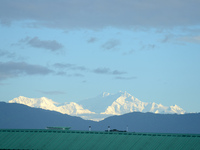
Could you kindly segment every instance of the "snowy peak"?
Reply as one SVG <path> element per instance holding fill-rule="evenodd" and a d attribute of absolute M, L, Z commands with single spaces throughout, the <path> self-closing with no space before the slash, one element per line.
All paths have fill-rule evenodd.
<path fill-rule="evenodd" d="M 111 94 L 107 92 L 103 92 L 102 96 L 103 94 L 103 97 L 105 97 L 110 95 Z"/>
<path fill-rule="evenodd" d="M 76 116 L 82 117 L 84 119 L 96 120 L 97 121 L 101 120 L 109 116 L 114 115 L 121 115 L 126 113 L 135 112 L 150 112 L 155 113 L 170 114 L 175 113 L 180 114 L 184 114 L 185 112 L 183 109 L 176 105 L 172 106 L 163 106 L 162 104 L 158 104 L 154 102 L 152 103 L 143 102 L 133 96 L 127 92 L 125 92 L 119 91 L 119 92 L 115 94 L 110 94 L 112 93 L 105 92 L 98 96 L 97 97 L 84 100 L 77 103 L 73 102 L 61 104 L 60 105 L 52 100 L 45 97 L 37 98 L 29 98 L 21 96 L 10 101 L 8 102 L 11 103 L 18 103 L 30 106 L 31 107 L 35 107 L 50 110 L 57 111 L 61 113 Z"/>
<path fill-rule="evenodd" d="M 71 102 L 68 104 L 65 103 L 65 105 L 63 105 L 57 108 L 57 109 L 61 111 L 58 111 L 65 114 L 73 115 L 84 114 L 94 114 L 94 112 L 92 112 L 87 109 L 85 109 L 80 105 L 76 103 L 72 102 Z"/>
<path fill-rule="evenodd" d="M 95 113 L 88 110 L 89 109 L 85 109 L 80 105 L 78 104 L 73 102 L 69 103 L 65 103 L 64 105 L 58 106 L 58 103 L 57 103 L 52 100 L 45 97 L 37 98 L 29 98 L 22 96 L 17 97 L 19 98 L 14 98 L 14 99 L 9 101 L 9 103 L 17 103 L 26 105 L 30 107 L 40 108 L 48 110 L 57 111 L 61 113 L 70 115 L 87 114 L 93 114 Z"/>
<path fill-rule="evenodd" d="M 119 91 L 118 93 L 122 95 L 120 96 L 127 97 L 132 97 L 132 95 L 125 91 L 126 92 Z"/>
<path fill-rule="evenodd" d="M 53 101 L 52 100 L 45 97 L 37 98 L 29 98 L 22 96 L 17 97 L 19 98 L 15 98 L 12 100 L 8 102 L 11 103 L 18 103 L 26 105 L 32 107 L 41 108 L 46 109 L 44 108 L 49 108 L 47 109 L 55 107 L 55 103 L 56 105 L 57 103 Z"/>
<path fill-rule="evenodd" d="M 120 115 L 131 112 L 137 112 L 135 111 L 141 112 L 145 112 L 162 113 L 171 113 L 184 114 L 185 112 L 183 109 L 176 105 L 174 106 L 166 107 L 168 106 L 163 106 L 162 104 L 150 103 L 143 102 L 139 100 L 138 99 L 133 97 L 133 96 L 126 92 L 121 92 L 121 91 L 117 94 L 120 94 L 120 97 L 119 97 L 109 106 L 107 108 L 104 112 L 101 112 L 101 114 L 114 115 Z"/>
<path fill-rule="evenodd" d="M 171 111 L 176 113 L 179 114 L 184 114 L 185 112 L 183 109 L 176 105 L 172 106 L 170 106 Z"/>
<path fill-rule="evenodd" d="M 161 104 L 156 104 L 155 102 L 151 103 L 143 102 L 139 100 L 127 92 L 125 92 L 119 91 L 118 93 L 114 94 L 106 93 L 106 92 L 100 95 L 95 98 L 88 99 L 80 102 L 79 105 L 80 103 L 83 107 L 95 112 L 98 114 L 110 116 L 113 115 L 121 115 L 126 113 L 135 112 L 144 112 L 163 113 L 171 113 L 184 114 L 185 112 L 183 109 L 178 106 L 177 105 L 168 107 L 169 106 L 164 106 Z"/>

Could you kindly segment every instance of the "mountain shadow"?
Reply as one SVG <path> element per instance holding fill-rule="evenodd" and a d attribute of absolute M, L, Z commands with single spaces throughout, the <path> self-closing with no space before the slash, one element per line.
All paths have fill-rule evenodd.
<path fill-rule="evenodd" d="M 115 116 L 109 117 L 99 122 L 99 126 L 102 127 L 101 129 L 105 128 L 108 124 L 111 128 L 114 128 L 122 130 L 126 130 L 126 129 L 128 125 L 128 130 L 134 132 L 146 132 L 167 133 L 191 133 L 200 134 L 200 113 L 182 114 L 158 114 L 150 113 L 132 112 L 134 113 L 130 113 L 119 116 Z"/>
<path fill-rule="evenodd" d="M 72 130 L 84 130 L 88 128 L 88 126 L 90 126 L 96 123 L 96 122 L 91 121 L 87 120 L 83 120 L 82 118 L 71 116 L 54 111 L 45 110 L 38 108 L 34 108 L 26 106 L 26 105 L 14 103 L 10 103 L 0 102 L 0 128 L 15 129 L 43 129 L 49 126 L 58 126 L 71 127 Z"/>

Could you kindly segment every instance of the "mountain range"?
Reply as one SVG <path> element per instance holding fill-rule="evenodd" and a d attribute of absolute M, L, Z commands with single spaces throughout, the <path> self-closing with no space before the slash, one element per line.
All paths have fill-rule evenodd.
<path fill-rule="evenodd" d="M 59 112 L 63 114 L 67 114 L 73 116 L 78 116 L 84 119 L 89 120 L 99 121 L 104 119 L 110 116 L 117 115 L 121 115 L 132 112 L 150 112 L 158 114 L 184 114 L 185 112 L 183 109 L 176 105 L 172 106 L 164 106 L 161 104 L 143 102 L 134 97 L 130 94 L 126 92 L 121 92 L 121 91 L 115 94 L 112 94 L 105 92 L 100 95 L 96 97 L 84 100 L 81 101 L 77 103 L 73 102 L 61 104 L 57 103 L 52 100 L 45 97 L 37 98 L 29 98 L 21 96 L 20 96 L 9 101 L 9 103 L 17 103 L 26 105 L 32 107 L 37 108 L 41 108 L 46 110 L 50 110 Z"/>
<path fill-rule="evenodd" d="M 110 126 L 110 129 L 127 130 L 128 128 L 128 132 L 141 132 L 164 133 L 187 133 L 200 134 L 200 113 L 180 114 L 159 114 L 151 113 L 133 112 L 122 115 L 112 116 L 98 122 L 89 120 L 85 120 L 79 117 L 69 115 L 60 113 L 55 111 L 46 110 L 39 108 L 35 108 L 31 107 L 21 104 L 0 102 L 0 128 L 3 129 L 44 129 L 47 127 L 71 127 L 71 130 L 88 130 L 90 125 L 92 131 L 103 131 L 108 129 L 108 126 Z"/>

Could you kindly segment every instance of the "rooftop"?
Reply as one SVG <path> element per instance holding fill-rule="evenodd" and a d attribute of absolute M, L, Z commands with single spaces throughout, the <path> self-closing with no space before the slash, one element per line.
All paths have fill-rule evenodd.
<path fill-rule="evenodd" d="M 79 131 L 67 130 L 45 129 L 0 129 L 0 149 L 67 149 L 126 149 L 182 149 L 180 150 L 187 149 L 200 149 L 200 134 L 176 134 L 144 133 L 122 132 L 110 132 L 88 131 Z"/>

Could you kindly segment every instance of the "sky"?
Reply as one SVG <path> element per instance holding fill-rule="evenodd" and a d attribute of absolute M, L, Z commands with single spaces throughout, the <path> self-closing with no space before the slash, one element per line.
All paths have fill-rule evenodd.
<path fill-rule="evenodd" d="M 33 98 L 46 97 L 60 103 L 69 102 L 77 102 L 89 98 L 95 97 L 103 92 L 116 93 L 119 91 L 126 91 L 143 102 L 153 102 L 160 103 L 166 106 L 177 105 L 189 112 L 200 112 L 200 21 L 200 0 L 86 0 L 0 0 L 0 101 L 7 102 L 16 97 L 22 96 Z"/>

